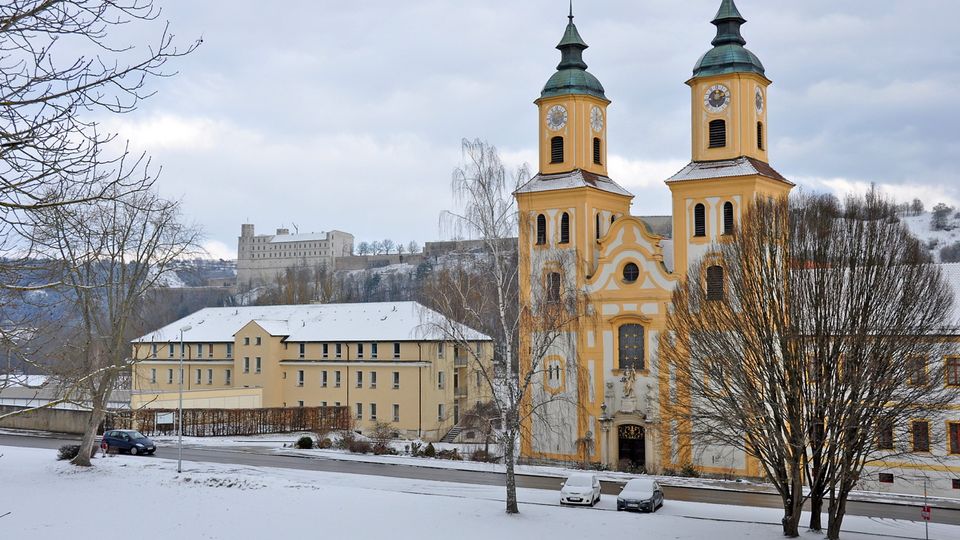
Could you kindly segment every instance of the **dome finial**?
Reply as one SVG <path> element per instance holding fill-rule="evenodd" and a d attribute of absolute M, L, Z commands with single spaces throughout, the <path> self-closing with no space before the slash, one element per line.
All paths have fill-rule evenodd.
<path fill-rule="evenodd" d="M 574 18 L 573 11 L 573 0 L 570 0 L 569 16 L 568 17 L 571 23 L 572 23 Z"/>
<path fill-rule="evenodd" d="M 751 72 L 764 75 L 765 70 L 759 59 L 752 53 L 744 47 L 746 41 L 741 34 L 741 26 L 747 22 L 738 9 L 734 0 L 721 0 L 721 5 L 712 23 L 717 29 L 716 37 L 712 41 L 713 49 L 707 52 L 698 62 L 694 69 L 694 77 L 717 75 L 722 73 Z"/>

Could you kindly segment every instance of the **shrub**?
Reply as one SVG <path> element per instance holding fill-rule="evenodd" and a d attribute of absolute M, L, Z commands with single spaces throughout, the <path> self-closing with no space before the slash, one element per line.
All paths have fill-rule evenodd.
<path fill-rule="evenodd" d="M 298 449 L 312 449 L 314 446 L 314 441 L 312 437 L 308 436 L 302 436 L 296 441 L 295 446 Z"/>
<path fill-rule="evenodd" d="M 685 463 L 681 468 L 680 472 L 680 476 L 690 478 L 699 478 L 700 474 L 699 470 L 691 463 Z"/>
<path fill-rule="evenodd" d="M 372 452 L 372 446 L 369 441 L 352 438 L 347 448 L 351 453 L 366 454 Z"/>
<path fill-rule="evenodd" d="M 373 445 L 373 453 L 376 455 L 397 455 L 398 453 L 394 448 L 388 445 L 378 443 Z"/>
<path fill-rule="evenodd" d="M 463 459 L 456 448 L 449 450 L 441 450 L 436 452 L 436 457 L 440 459 L 459 461 Z"/>
<path fill-rule="evenodd" d="M 433 458 L 437 456 L 437 452 L 435 448 L 432 443 L 428 443 L 426 447 L 423 449 L 422 454 L 424 457 Z"/>
<path fill-rule="evenodd" d="M 334 446 L 339 449 L 348 450 L 350 449 L 350 445 L 356 440 L 356 436 L 354 432 L 350 431 L 344 431 L 340 433 L 340 437 Z"/>
<path fill-rule="evenodd" d="M 957 242 L 949 246 L 943 247 L 940 253 L 941 262 L 947 263 L 951 263 L 960 262 L 960 242 Z"/>
<path fill-rule="evenodd" d="M 80 450 L 80 445 L 63 445 L 58 449 L 57 460 L 71 460 L 77 456 Z M 98 449 L 95 445 L 91 450 L 90 456 L 93 457 L 96 455 Z"/>
<path fill-rule="evenodd" d="M 333 443 L 331 439 L 329 438 L 324 438 L 318 442 L 318 448 L 323 449 L 329 449 L 333 447 Z"/>
<path fill-rule="evenodd" d="M 609 466 L 601 462 L 591 462 L 590 465 L 590 470 L 597 471 L 608 471 L 610 470 Z"/>
<path fill-rule="evenodd" d="M 375 446 L 389 447 L 390 442 L 394 439 L 396 434 L 394 426 L 390 423 L 384 422 L 377 422 L 374 427 L 373 431 L 370 433 L 370 437 Z"/>
<path fill-rule="evenodd" d="M 415 441 L 410 443 L 410 455 L 416 457 L 420 456 L 422 448 L 422 443 Z"/>

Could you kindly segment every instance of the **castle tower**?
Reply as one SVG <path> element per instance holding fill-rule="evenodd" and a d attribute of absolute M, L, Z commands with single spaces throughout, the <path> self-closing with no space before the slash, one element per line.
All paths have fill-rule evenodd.
<path fill-rule="evenodd" d="M 732 0 L 722 0 L 720 8 L 712 23 L 717 30 L 711 49 L 699 59 L 687 84 L 691 89 L 692 162 L 666 182 L 673 193 L 673 226 L 676 271 L 683 275 L 692 263 L 707 253 L 709 246 L 734 232 L 743 213 L 757 195 L 777 197 L 787 194 L 793 185 L 769 165 L 767 137 L 767 89 L 771 83 L 759 58 L 746 48 L 741 28 L 746 21 Z"/>

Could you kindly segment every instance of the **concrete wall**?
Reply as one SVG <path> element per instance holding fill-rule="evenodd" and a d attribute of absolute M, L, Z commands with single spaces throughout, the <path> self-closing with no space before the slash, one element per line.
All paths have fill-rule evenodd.
<path fill-rule="evenodd" d="M 64 433 L 81 434 L 90 415 L 89 411 L 54 409 L 40 409 L 0 420 L 0 428 L 40 430 Z M 0 406 L 0 415 L 24 409 L 24 407 L 6 406 Z"/>

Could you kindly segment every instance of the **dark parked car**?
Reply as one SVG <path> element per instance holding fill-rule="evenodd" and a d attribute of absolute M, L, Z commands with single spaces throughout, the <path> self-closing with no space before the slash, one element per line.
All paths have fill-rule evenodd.
<path fill-rule="evenodd" d="M 142 454 L 153 454 L 156 450 L 156 446 L 153 441 L 135 430 L 109 430 L 104 433 L 103 440 L 107 444 L 110 449 L 114 449 L 120 452 L 128 451 L 131 455 Z"/>
<path fill-rule="evenodd" d="M 633 510 L 645 512 L 654 512 L 663 505 L 664 499 L 662 490 L 658 482 L 647 478 L 639 478 L 631 480 L 625 485 L 617 499 L 617 510 Z"/>

